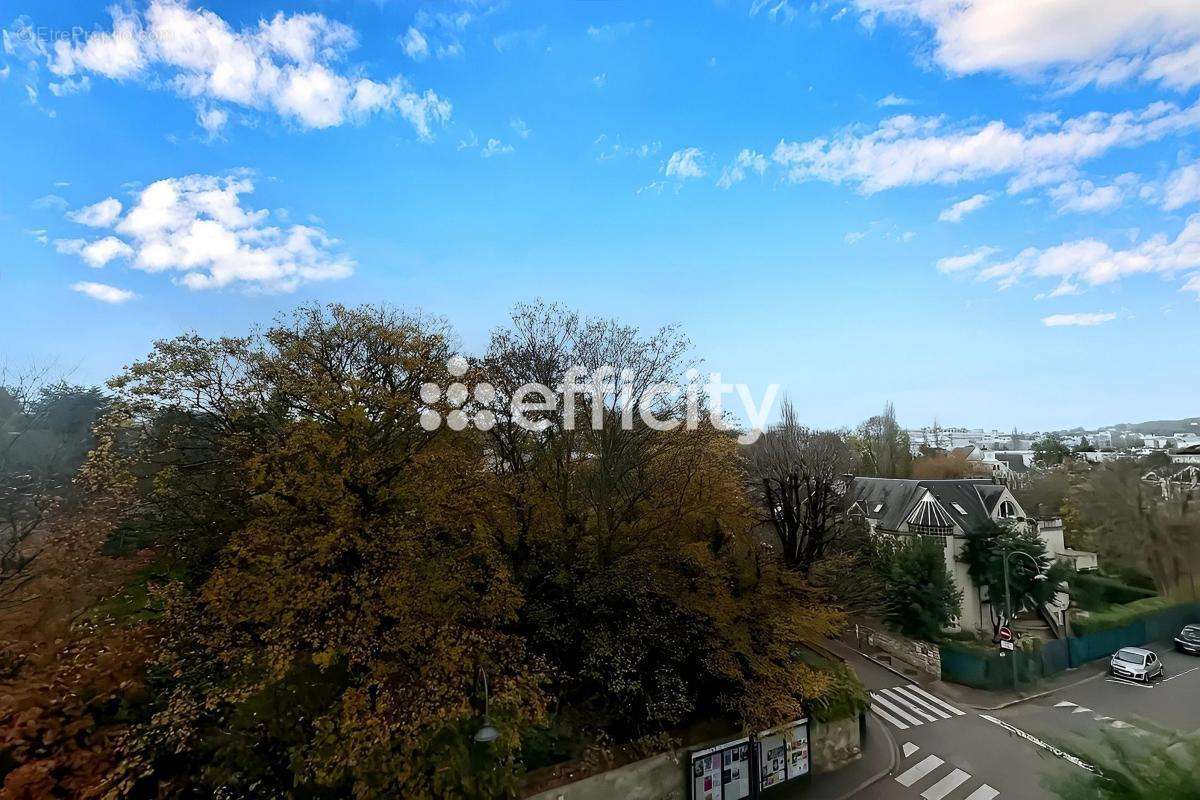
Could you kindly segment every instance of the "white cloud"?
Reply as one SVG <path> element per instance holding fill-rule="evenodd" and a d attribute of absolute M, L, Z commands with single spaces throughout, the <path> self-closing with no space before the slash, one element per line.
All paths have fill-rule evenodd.
<path fill-rule="evenodd" d="M 133 292 L 105 284 L 93 282 L 78 282 L 71 285 L 72 290 L 86 295 L 99 301 L 111 304 L 121 304 L 137 297 Z"/>
<path fill-rule="evenodd" d="M 419 61 L 423 60 L 429 55 L 429 47 L 427 39 L 417 28 L 410 26 L 405 34 L 400 38 L 400 42 L 406 54 L 414 60 Z"/>
<path fill-rule="evenodd" d="M 600 134 L 592 143 L 598 149 L 597 160 L 604 161 L 627 157 L 647 158 L 657 154 L 661 149 L 661 141 L 656 140 L 633 146 L 628 146 L 621 143 L 619 139 L 609 144 L 607 134 Z"/>
<path fill-rule="evenodd" d="M 1181 289 L 1181 291 L 1192 292 L 1197 295 L 1197 300 L 1200 301 L 1200 272 L 1189 275 L 1187 280 Z"/>
<path fill-rule="evenodd" d="M 593 85 L 598 89 L 603 88 L 607 82 L 607 73 L 605 72 L 593 76 L 592 81 Z"/>
<path fill-rule="evenodd" d="M 598 26 L 592 25 L 587 28 L 586 33 L 593 41 L 604 43 L 611 43 L 639 29 L 644 29 L 652 26 L 652 20 L 645 19 L 635 22 L 608 23 Z"/>
<path fill-rule="evenodd" d="M 856 244 L 866 236 L 866 231 L 853 231 L 847 233 L 843 238 L 845 243 L 852 246 Z"/>
<path fill-rule="evenodd" d="M 252 181 L 243 175 L 219 177 L 195 175 L 156 181 L 139 192 L 136 202 L 111 224 L 115 234 L 89 243 L 79 239 L 57 240 L 58 251 L 77 255 L 96 268 L 117 257 L 129 259 L 131 267 L 151 273 L 180 272 L 179 282 L 192 289 L 217 288 L 234 285 L 256 290 L 291 291 L 304 283 L 343 278 L 353 273 L 354 261 L 333 252 L 337 242 L 318 227 L 303 225 L 280 226 L 269 223 L 269 211 L 244 208 L 241 196 L 255 191 Z"/>
<path fill-rule="evenodd" d="M 452 105 L 431 91 L 418 92 L 400 75 L 381 83 L 361 75 L 361 69 L 348 69 L 341 63 L 358 42 L 350 27 L 315 13 L 286 14 L 279 12 L 269 20 L 260 19 L 257 25 L 235 30 L 221 16 L 204 9 L 192 9 L 177 0 L 151 0 L 143 14 L 112 7 L 112 31 L 95 31 L 83 39 L 55 41 L 53 53 L 45 53 L 51 72 L 62 78 L 95 74 L 119 81 L 137 80 L 153 86 L 164 85 L 209 111 L 199 117 L 211 135 L 217 109 L 229 104 L 276 115 L 304 129 L 331 127 L 362 120 L 375 113 L 395 112 L 408 121 L 422 140 L 432 138 L 432 126 L 448 120 Z"/>
<path fill-rule="evenodd" d="M 957 223 L 961 221 L 965 216 L 980 209 L 990 201 L 990 196 L 986 194 L 978 194 L 956 203 L 941 212 L 938 217 L 939 221 Z"/>
<path fill-rule="evenodd" d="M 514 149 L 513 146 L 504 144 L 501 140 L 494 138 L 490 138 L 482 149 L 480 155 L 484 158 L 490 158 L 494 156 L 512 153 Z"/>
<path fill-rule="evenodd" d="M 786 24 L 791 23 L 797 16 L 796 10 L 791 7 L 789 0 L 753 0 L 750 9 L 750 15 L 754 16 L 764 10 L 771 22 Z"/>
<path fill-rule="evenodd" d="M 114 198 L 110 197 L 104 200 L 69 213 L 66 217 L 73 221 L 91 227 L 109 227 L 117 219 L 123 208 L 121 202 Z"/>
<path fill-rule="evenodd" d="M 635 190 L 635 194 L 640 196 L 641 194 L 653 192 L 655 194 L 661 194 L 666 185 L 665 181 L 659 181 L 655 180 Z"/>
<path fill-rule="evenodd" d="M 673 152 L 664 168 L 664 172 L 667 177 L 682 181 L 689 179 L 703 177 L 706 173 L 702 165 L 703 153 L 699 148 L 689 147 L 684 149 Z"/>
<path fill-rule="evenodd" d="M 64 210 L 69 206 L 68 202 L 60 196 L 55 194 L 47 194 L 33 201 L 32 207 L 41 210 Z"/>
<path fill-rule="evenodd" d="M 1067 242 L 1047 248 L 1028 247 L 1011 260 L 991 265 L 979 273 L 982 280 L 995 280 L 1001 288 L 1011 286 L 1025 278 L 1056 280 L 1065 294 L 1063 287 L 1081 283 L 1091 286 L 1110 284 L 1136 275 L 1158 275 L 1168 278 L 1180 273 L 1200 268 L 1200 215 L 1192 215 L 1174 240 L 1161 233 L 1124 249 L 1115 249 L 1107 243 L 1091 238 Z"/>
<path fill-rule="evenodd" d="M 7 80 L 11 72 L 11 68 L 7 65 L 0 69 L 0 80 Z"/>
<path fill-rule="evenodd" d="M 1092 83 L 1104 87 L 1135 78 L 1156 81 L 1180 91 L 1200 83 L 1200 5 L 1192 0 L 1046 0 L 1034 3 L 1005 0 L 853 0 L 869 27 L 879 15 L 933 30 L 933 58 L 951 73 L 962 75 L 993 70 L 1027 78 L 1045 76 L 1070 89 Z"/>
<path fill-rule="evenodd" d="M 55 239 L 55 249 L 62 254 L 79 256 L 92 268 L 101 268 L 116 258 L 130 258 L 134 252 L 132 248 L 123 241 L 113 236 L 107 236 L 91 242 L 83 239 Z"/>
<path fill-rule="evenodd" d="M 1052 315 L 1042 318 L 1043 325 L 1047 327 L 1054 327 L 1077 326 L 1090 327 L 1099 325 L 1116 319 L 1118 314 L 1107 312 L 1097 313 L 1073 313 Z"/>
<path fill-rule="evenodd" d="M 891 93 L 876 102 L 876 106 L 881 108 L 903 106 L 913 105 L 914 101 L 910 99 Z"/>
<path fill-rule="evenodd" d="M 732 164 L 724 168 L 717 184 L 720 188 L 727 189 L 745 179 L 747 169 L 755 172 L 760 176 L 764 174 L 768 166 L 767 157 L 750 149 L 743 149 Z"/>
<path fill-rule="evenodd" d="M 519 117 L 513 117 L 510 121 L 510 127 L 520 138 L 524 139 L 529 137 L 532 133 L 532 129 L 530 129 L 523 119 Z"/>
<path fill-rule="evenodd" d="M 1176 210 L 1186 205 L 1200 200 L 1200 162 L 1196 162 L 1177 169 L 1168 178 L 1164 191 L 1163 208 L 1167 210 Z"/>
<path fill-rule="evenodd" d="M 1127 173 L 1115 179 L 1113 183 L 1106 185 L 1098 185 L 1089 180 L 1069 181 L 1048 190 L 1048 194 L 1060 212 L 1089 213 L 1101 213 L 1113 210 L 1123 203 L 1128 189 L 1136 185 L 1138 181 L 1138 175 Z"/>
<path fill-rule="evenodd" d="M 228 114 L 224 109 L 200 105 L 197 109 L 197 123 L 205 130 L 209 140 L 217 138 L 228 121 Z"/>
<path fill-rule="evenodd" d="M 936 262 L 936 269 L 943 274 L 953 274 L 978 267 L 998 251 L 998 248 L 990 246 L 982 246 L 965 255 L 944 257 Z"/>
<path fill-rule="evenodd" d="M 946 126 L 941 118 L 919 118 L 903 115 L 884 120 L 876 129 L 865 133 L 850 127 L 834 137 L 803 141 L 779 141 L 772 159 L 785 168 L 791 181 L 819 180 L 857 185 L 862 192 L 869 194 L 905 185 L 948 184 L 1001 175 L 1012 175 L 1021 188 L 1044 183 L 1048 172 L 1060 180 L 1064 172 L 1117 148 L 1134 147 L 1200 127 L 1200 102 L 1184 108 L 1160 101 L 1139 110 L 1115 113 L 1093 112 L 1059 122 L 1042 119 L 1027 121 L 1023 127 L 1013 128 L 1001 121 L 991 121 L 981 127 Z"/>

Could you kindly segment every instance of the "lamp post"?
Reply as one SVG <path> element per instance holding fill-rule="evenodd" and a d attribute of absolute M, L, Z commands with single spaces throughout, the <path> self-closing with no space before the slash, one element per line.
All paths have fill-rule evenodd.
<path fill-rule="evenodd" d="M 485 707 L 484 725 L 475 733 L 473 738 L 476 743 L 485 744 L 489 744 L 495 741 L 499 738 L 500 733 L 492 724 L 490 718 L 489 697 L 488 684 L 486 672 L 483 667 L 479 667 L 483 680 Z"/>
<path fill-rule="evenodd" d="M 1044 581 L 1048 578 L 1043 572 L 1040 563 L 1031 555 L 1024 551 L 1016 550 L 1012 551 L 1004 550 L 1003 555 L 1003 577 L 1004 581 L 1006 613 L 1009 625 L 1013 624 L 1013 615 L 1009 577 L 1009 559 L 1014 555 L 1020 555 L 1029 559 L 1037 571 L 1033 581 Z M 1013 635 L 1014 643 L 1012 665 L 1013 688 L 1015 693 L 1018 687 L 1018 663 L 1016 654 L 1015 633 Z"/>

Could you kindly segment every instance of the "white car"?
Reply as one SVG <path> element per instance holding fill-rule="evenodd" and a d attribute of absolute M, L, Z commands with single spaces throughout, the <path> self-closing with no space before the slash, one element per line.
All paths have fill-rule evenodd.
<path fill-rule="evenodd" d="M 1154 652 L 1141 648 L 1128 647 L 1119 649 L 1110 659 L 1110 672 L 1115 676 L 1148 683 L 1152 678 L 1164 676 L 1162 664 Z"/>

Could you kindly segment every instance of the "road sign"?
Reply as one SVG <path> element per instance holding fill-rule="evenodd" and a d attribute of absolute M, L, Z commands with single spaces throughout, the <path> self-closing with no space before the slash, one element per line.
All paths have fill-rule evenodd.
<path fill-rule="evenodd" d="M 1005 651 L 1011 651 L 1015 648 L 1013 642 L 1009 641 L 1001 641 L 1000 644 L 1001 649 Z"/>
<path fill-rule="evenodd" d="M 1014 637 L 1012 630 L 1006 626 L 1001 626 L 998 631 L 998 636 L 1002 643 L 1010 643 L 1013 641 Z"/>

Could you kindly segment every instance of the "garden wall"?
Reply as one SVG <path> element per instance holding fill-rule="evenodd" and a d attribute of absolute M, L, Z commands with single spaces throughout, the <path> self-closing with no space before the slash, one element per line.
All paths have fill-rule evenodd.
<path fill-rule="evenodd" d="M 937 645 L 909 639 L 893 633 L 873 629 L 856 623 L 855 632 L 861 650 L 864 644 L 876 648 L 909 665 L 936 678 L 940 678 L 942 674 L 941 654 Z"/>

